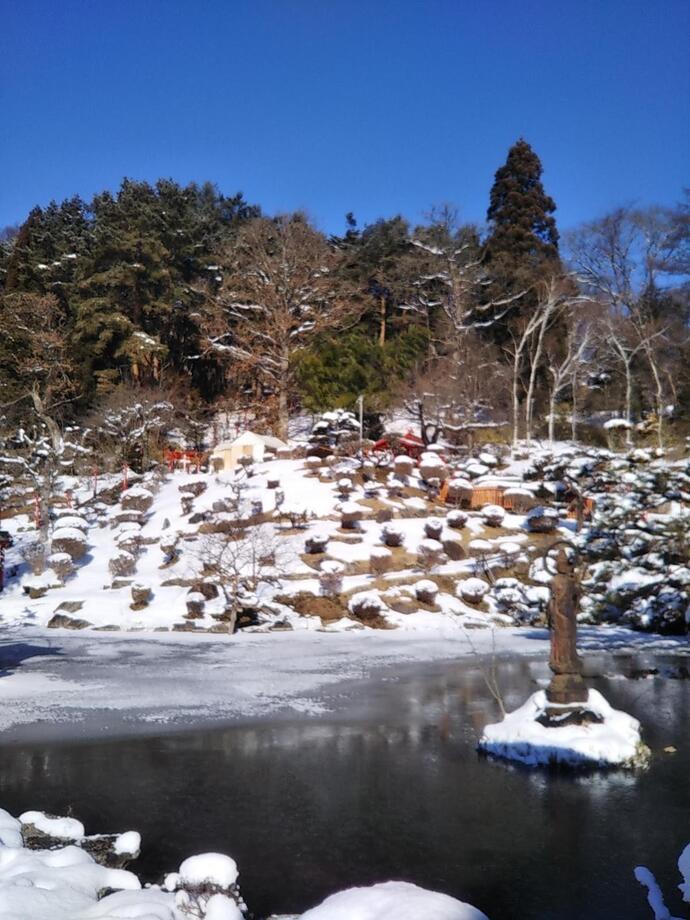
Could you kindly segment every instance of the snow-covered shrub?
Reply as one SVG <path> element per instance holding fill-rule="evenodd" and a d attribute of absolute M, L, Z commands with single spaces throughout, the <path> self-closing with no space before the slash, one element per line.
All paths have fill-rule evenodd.
<path fill-rule="evenodd" d="M 504 499 L 507 505 L 509 503 L 513 511 L 518 514 L 523 514 L 528 512 L 534 507 L 535 499 L 531 491 L 525 489 L 516 487 L 508 489 L 504 492 Z"/>
<path fill-rule="evenodd" d="M 429 518 L 424 525 L 424 530 L 425 536 L 433 540 L 440 541 L 443 528 L 443 522 L 436 518 Z"/>
<path fill-rule="evenodd" d="M 151 491 L 142 486 L 134 486 L 123 493 L 121 501 L 121 505 L 123 509 L 144 512 L 148 511 L 151 507 L 153 503 L 154 497 Z"/>
<path fill-rule="evenodd" d="M 125 550 L 118 550 L 114 556 L 109 560 L 109 569 L 113 577 L 127 577 L 134 574 L 136 566 L 136 559 L 131 553 Z"/>
<path fill-rule="evenodd" d="M 454 561 L 458 561 L 466 558 L 466 552 L 464 546 L 460 537 L 454 534 L 446 532 L 443 536 L 442 541 L 443 550 L 450 560 Z"/>
<path fill-rule="evenodd" d="M 177 873 L 170 873 L 165 878 L 163 887 L 168 891 L 175 893 L 175 906 L 181 916 L 211 920 L 243 920 L 246 907 L 237 886 L 238 872 L 236 864 L 231 857 L 217 853 L 205 853 L 188 858 L 181 864 Z"/>
<path fill-rule="evenodd" d="M 404 542 L 404 535 L 402 530 L 393 523 L 390 522 L 383 525 L 381 529 L 381 540 L 386 547 L 401 547 Z"/>
<path fill-rule="evenodd" d="M 194 496 L 186 493 L 181 495 L 180 502 L 182 515 L 185 516 L 189 515 L 192 513 L 194 501 Z"/>
<path fill-rule="evenodd" d="M 449 480 L 448 486 L 447 501 L 452 504 L 471 504 L 473 488 L 471 483 L 466 478 L 454 477 Z"/>
<path fill-rule="evenodd" d="M 130 588 L 133 605 L 138 608 L 142 608 L 148 605 L 152 596 L 152 591 L 149 586 L 138 583 L 134 583 Z"/>
<path fill-rule="evenodd" d="M 363 516 L 363 508 L 355 502 L 346 502 L 341 507 L 341 525 L 342 529 L 349 530 L 357 529 Z"/>
<path fill-rule="evenodd" d="M 404 491 L 405 485 L 404 481 L 396 475 L 390 473 L 386 480 L 386 487 L 389 498 L 397 498 L 402 496 Z"/>
<path fill-rule="evenodd" d="M 480 539 L 472 539 L 468 545 L 468 549 L 471 555 L 479 557 L 488 555 L 494 552 L 493 544 L 486 540 Z"/>
<path fill-rule="evenodd" d="M 439 590 L 437 585 L 432 580 L 424 579 L 417 582 L 413 586 L 416 598 L 420 602 L 431 606 L 435 604 Z"/>
<path fill-rule="evenodd" d="M 443 460 L 437 453 L 427 451 L 422 454 L 419 464 L 419 472 L 422 479 L 428 483 L 439 483 L 448 477 L 448 468 Z"/>
<path fill-rule="evenodd" d="M 358 619 L 364 622 L 370 621 L 378 618 L 382 611 L 383 607 L 382 601 L 377 593 L 372 591 L 363 591 L 353 595 L 349 602 L 348 606 L 352 615 Z"/>
<path fill-rule="evenodd" d="M 32 541 L 21 546 L 20 552 L 22 557 L 29 567 L 32 575 L 39 575 L 43 573 L 46 564 L 47 550 L 46 545 L 40 541 Z"/>
<path fill-rule="evenodd" d="M 446 518 L 446 523 L 448 527 L 459 530 L 465 528 L 468 518 L 467 513 L 458 509 L 448 511 Z"/>
<path fill-rule="evenodd" d="M 392 553 L 387 547 L 381 546 L 373 546 L 370 552 L 370 568 L 372 573 L 380 576 L 391 569 L 392 562 Z"/>
<path fill-rule="evenodd" d="M 424 538 L 420 543 L 417 550 L 417 560 L 419 567 L 428 572 L 443 562 L 445 557 L 443 546 L 439 541 L 428 538 Z"/>
<path fill-rule="evenodd" d="M 312 534 L 305 539 L 305 554 L 318 554 L 326 552 L 329 539 L 328 533 L 322 532 L 317 532 Z"/>
<path fill-rule="evenodd" d="M 80 559 L 86 554 L 88 545 L 86 537 L 82 531 L 76 528 L 70 527 L 60 528 L 54 531 L 51 542 L 52 552 L 63 553 L 69 554 L 73 561 Z"/>
<path fill-rule="evenodd" d="M 190 494 L 196 498 L 205 492 L 208 486 L 207 480 L 201 479 L 193 479 L 181 483 L 178 487 L 178 492 L 186 494 Z"/>
<path fill-rule="evenodd" d="M 74 564 L 70 555 L 64 552 L 55 552 L 48 557 L 47 562 L 49 568 L 53 570 L 59 578 L 63 581 L 74 571 Z"/>
<path fill-rule="evenodd" d="M 527 514 L 527 526 L 531 533 L 550 533 L 557 529 L 559 518 L 559 514 L 557 510 L 553 508 L 541 506 L 536 506 Z"/>
<path fill-rule="evenodd" d="M 310 455 L 305 458 L 304 465 L 305 469 L 312 473 L 316 473 L 320 469 L 323 464 L 323 461 L 321 457 L 313 455 Z"/>
<path fill-rule="evenodd" d="M 351 494 L 354 488 L 352 480 L 348 478 L 343 477 L 338 480 L 337 487 L 338 493 L 345 498 Z"/>
<path fill-rule="evenodd" d="M 185 602 L 187 610 L 186 617 L 188 619 L 195 619 L 203 617 L 204 613 L 205 603 L 204 595 L 199 592 L 193 591 L 186 596 Z"/>
<path fill-rule="evenodd" d="M 500 527 L 502 524 L 506 513 L 504 508 L 498 505 L 487 505 L 481 509 L 481 515 L 482 519 L 487 526 L 496 527 Z"/>
<path fill-rule="evenodd" d="M 321 449 L 332 448 L 348 442 L 356 442 L 359 437 L 359 421 L 353 412 L 341 409 L 324 412 L 313 425 L 309 440 L 310 444 Z"/>
<path fill-rule="evenodd" d="M 333 596 L 342 593 L 344 566 L 342 563 L 336 560 L 324 560 L 321 564 L 319 571 L 319 583 L 320 593 L 324 596 Z"/>
<path fill-rule="evenodd" d="M 393 468 L 395 476 L 402 479 L 412 476 L 415 464 L 413 459 L 406 455 L 395 456 Z"/>
<path fill-rule="evenodd" d="M 488 592 L 490 587 L 488 583 L 476 577 L 470 577 L 459 582 L 456 588 L 456 592 L 464 601 L 474 604 L 479 604 Z"/>
<path fill-rule="evenodd" d="M 178 542 L 178 538 L 176 534 L 166 534 L 165 536 L 161 537 L 159 545 L 164 557 L 164 563 L 168 563 L 176 559 L 179 553 Z"/>
<path fill-rule="evenodd" d="M 55 529 L 71 528 L 75 528 L 85 532 L 87 531 L 89 526 L 87 521 L 80 515 L 75 514 L 73 511 L 69 510 L 69 513 L 65 513 L 63 509 L 56 517 Z"/>

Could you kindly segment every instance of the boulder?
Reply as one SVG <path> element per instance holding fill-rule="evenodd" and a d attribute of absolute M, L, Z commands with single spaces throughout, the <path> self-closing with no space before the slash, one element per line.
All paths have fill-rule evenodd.
<path fill-rule="evenodd" d="M 82 619 L 73 618 L 63 614 L 55 613 L 46 626 L 49 628 L 62 628 L 76 630 L 87 628 L 92 625 L 90 622 Z"/>
<path fill-rule="evenodd" d="M 530 511 L 527 517 L 527 526 L 530 532 L 535 533 L 550 533 L 556 530 L 559 522 L 559 515 L 557 509 L 541 506 L 537 506 Z"/>

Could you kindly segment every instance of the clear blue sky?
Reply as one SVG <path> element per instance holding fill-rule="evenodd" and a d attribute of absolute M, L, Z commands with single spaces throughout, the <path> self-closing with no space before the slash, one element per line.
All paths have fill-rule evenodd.
<path fill-rule="evenodd" d="M 361 223 L 400 212 L 415 221 L 435 203 L 453 202 L 466 220 L 483 221 L 493 174 L 520 134 L 532 144 L 544 163 L 546 189 L 556 199 L 561 230 L 623 202 L 674 204 L 690 181 L 690 0 L 315 0 L 0 0 L 0 226 L 21 221 L 32 205 L 117 186 L 124 175 L 142 179 L 213 180 L 228 194 L 238 190 L 270 212 L 304 207 L 326 231 L 342 230 L 344 213 L 352 209 Z"/>

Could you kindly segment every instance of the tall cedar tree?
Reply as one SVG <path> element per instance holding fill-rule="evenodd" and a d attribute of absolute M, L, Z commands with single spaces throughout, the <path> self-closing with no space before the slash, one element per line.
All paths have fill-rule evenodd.
<path fill-rule="evenodd" d="M 490 234 L 485 243 L 485 266 L 492 278 L 491 295 L 492 300 L 514 296 L 523 291 L 527 292 L 516 303 L 516 307 L 510 310 L 489 331 L 491 338 L 502 346 L 510 336 L 510 327 L 520 315 L 528 315 L 535 302 L 536 294 L 533 288 L 537 281 L 561 270 L 558 248 L 559 236 L 553 214 L 556 209 L 555 201 L 546 194 L 541 180 L 542 172 L 541 161 L 529 144 L 522 137 L 509 150 L 506 163 L 496 171 L 487 216 L 490 226 Z"/>

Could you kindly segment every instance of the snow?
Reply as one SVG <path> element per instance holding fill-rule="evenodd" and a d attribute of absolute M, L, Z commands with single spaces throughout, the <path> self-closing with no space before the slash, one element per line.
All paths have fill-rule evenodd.
<path fill-rule="evenodd" d="M 299 920 L 487 920 L 486 915 L 471 906 L 446 895 L 427 891 L 409 883 L 392 881 L 363 888 L 353 888 L 328 897 L 321 905 L 302 914 Z"/>
<path fill-rule="evenodd" d="M 581 725 L 546 726 L 537 721 L 549 709 L 559 708 L 548 702 L 545 691 L 541 690 L 531 695 L 523 705 L 513 712 L 506 715 L 502 722 L 485 726 L 479 745 L 480 749 L 490 754 L 532 766 L 559 763 L 574 765 L 593 764 L 603 766 L 633 767 L 640 764 L 644 759 L 639 722 L 627 714 L 613 709 L 598 691 L 591 689 L 588 694 L 587 709 L 603 721 Z"/>
<path fill-rule="evenodd" d="M 52 818 L 39 811 L 28 811 L 20 815 L 19 821 L 23 824 L 32 824 L 39 830 L 53 837 L 74 840 L 80 839 L 84 836 L 85 832 L 83 824 L 78 820 L 70 818 Z"/>
<path fill-rule="evenodd" d="M 135 856 L 140 852 L 141 846 L 141 837 L 139 833 L 134 831 L 130 831 L 119 834 L 113 845 L 113 849 L 116 854 L 121 855 L 125 854 Z"/>
<path fill-rule="evenodd" d="M 202 885 L 208 883 L 226 889 L 235 884 L 238 878 L 238 871 L 236 863 L 231 857 L 217 853 L 205 853 L 188 858 L 180 866 L 178 875 L 182 882 L 191 885 Z"/>

